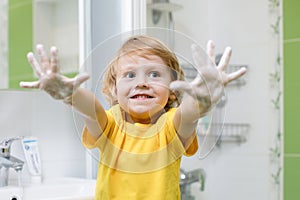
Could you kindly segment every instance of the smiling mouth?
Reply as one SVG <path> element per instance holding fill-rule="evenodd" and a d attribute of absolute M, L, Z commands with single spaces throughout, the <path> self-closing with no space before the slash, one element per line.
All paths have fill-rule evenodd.
<path fill-rule="evenodd" d="M 149 95 L 143 94 L 139 94 L 132 96 L 131 99 L 139 99 L 137 100 L 142 99 L 140 100 L 148 99 L 152 99 L 153 97 Z"/>

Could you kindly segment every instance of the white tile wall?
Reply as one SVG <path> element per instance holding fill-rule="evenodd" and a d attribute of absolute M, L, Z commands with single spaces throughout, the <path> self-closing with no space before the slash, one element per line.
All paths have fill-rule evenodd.
<path fill-rule="evenodd" d="M 261 200 L 271 199 L 270 165 L 269 162 L 269 149 L 274 139 L 276 118 L 270 100 L 272 96 L 269 81 L 269 74 L 273 68 L 275 57 L 275 53 L 276 46 L 270 27 L 271 19 L 268 9 L 268 1 L 255 0 L 251 1 L 229 0 L 210 0 L 202 1 L 192 0 L 183 2 L 179 0 L 173 0 L 171 1 L 183 5 L 185 9 L 174 12 L 175 26 L 177 30 L 190 36 L 196 40 L 199 44 L 205 44 L 208 39 L 214 40 L 216 45 L 216 52 L 221 54 L 226 46 L 231 46 L 233 50 L 231 64 L 245 64 L 249 66 L 246 78 L 247 84 L 239 88 L 227 88 L 228 101 L 226 105 L 226 123 L 249 123 L 251 128 L 248 134 L 248 139 L 246 143 L 240 144 L 222 144 L 218 147 L 204 160 L 200 160 L 195 156 L 183 159 L 182 168 L 188 171 L 197 168 L 203 168 L 207 174 L 206 185 L 204 193 L 199 191 L 199 184 L 196 183 L 192 185 L 192 191 L 197 200 L 217 200 L 221 199 L 240 200 L 250 200 L 254 199 Z"/>
<path fill-rule="evenodd" d="M 42 167 L 43 177 L 46 178 L 67 176 L 78 177 L 85 177 L 85 150 L 81 144 L 80 132 L 76 130 L 71 108 L 58 101 L 51 99 L 46 93 L 38 91 L 23 92 L 19 91 L 0 91 L 0 139 L 16 136 L 34 136 L 38 138 L 39 142 L 39 147 L 42 163 Z M 25 159 L 22 151 L 20 142 L 15 142 L 12 147 L 12 154 L 20 158 Z M 23 172 L 23 178 L 25 182 L 29 177 L 27 167 L 25 165 Z M 11 172 L 10 182 L 17 178 L 16 174 L 12 169 Z"/>

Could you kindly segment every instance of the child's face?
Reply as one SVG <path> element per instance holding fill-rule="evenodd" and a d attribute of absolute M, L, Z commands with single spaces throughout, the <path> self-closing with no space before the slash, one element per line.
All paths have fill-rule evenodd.
<path fill-rule="evenodd" d="M 157 56 L 150 56 L 146 58 L 138 56 L 124 56 L 119 59 L 116 86 L 118 103 L 130 119 L 129 121 L 143 123 L 149 123 L 154 122 L 164 109 L 164 108 L 168 101 L 170 94 L 169 85 L 172 81 L 171 74 L 171 68 L 165 65 L 162 59 Z"/>

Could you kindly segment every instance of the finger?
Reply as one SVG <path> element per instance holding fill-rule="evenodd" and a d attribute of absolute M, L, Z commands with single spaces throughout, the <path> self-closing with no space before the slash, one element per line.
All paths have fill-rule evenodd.
<path fill-rule="evenodd" d="M 213 41 L 211 40 L 210 39 L 207 43 L 207 47 L 206 49 L 208 57 L 213 61 L 215 61 L 215 45 Z"/>
<path fill-rule="evenodd" d="M 239 70 L 234 72 L 227 75 L 228 81 L 228 83 L 232 81 L 237 79 L 246 73 L 246 71 L 247 71 L 245 67 L 244 67 L 240 69 Z"/>
<path fill-rule="evenodd" d="M 184 81 L 174 81 L 172 82 L 171 82 L 169 86 L 170 90 L 174 91 L 178 91 L 187 92 L 187 93 L 192 95 L 192 90 L 191 86 L 188 82 Z"/>
<path fill-rule="evenodd" d="M 194 80 L 189 84 L 195 85 L 199 85 L 198 86 L 203 83 L 203 79 L 201 75 L 199 74 L 201 73 L 198 73 Z"/>
<path fill-rule="evenodd" d="M 39 83 L 39 81 L 29 82 L 23 82 L 23 81 L 19 83 L 20 87 L 25 88 L 39 88 L 40 81 Z"/>
<path fill-rule="evenodd" d="M 196 68 L 196 69 L 205 66 L 206 63 L 204 59 L 202 59 L 206 57 L 202 56 L 202 57 L 201 59 L 201 55 L 203 55 L 203 52 L 201 48 L 197 45 L 196 44 L 192 44 L 191 46 L 192 56 L 194 62 L 197 67 Z"/>
<path fill-rule="evenodd" d="M 67 79 L 67 82 L 72 84 L 74 89 L 76 89 L 78 87 L 84 82 L 90 78 L 88 74 L 87 73 L 84 73 L 80 74 L 74 77 L 75 78 Z"/>
<path fill-rule="evenodd" d="M 31 52 L 30 51 L 27 55 L 28 62 L 31 64 L 33 70 L 38 77 L 41 77 L 39 76 L 43 75 L 43 73 L 41 69 L 39 64 L 34 56 L 35 55 Z"/>
<path fill-rule="evenodd" d="M 49 61 L 45 52 L 44 49 L 43 45 L 39 44 L 36 46 L 37 52 L 38 56 L 39 54 L 41 65 L 42 63 L 42 67 L 48 68 L 49 66 Z"/>
<path fill-rule="evenodd" d="M 50 62 L 51 68 L 53 73 L 55 73 L 59 72 L 58 59 L 58 50 L 57 48 L 53 46 L 52 48 L 51 46 L 50 53 Z"/>
<path fill-rule="evenodd" d="M 223 56 L 222 56 L 218 66 L 217 65 L 218 70 L 224 71 L 227 67 L 229 63 L 231 57 L 232 51 L 231 47 L 226 47 L 225 52 L 224 50 Z"/>
<path fill-rule="evenodd" d="M 82 84 L 84 82 L 90 78 L 88 74 L 86 73 L 81 74 L 77 75 L 74 79 L 75 79 L 75 84 L 74 82 L 75 85 L 73 86 L 78 86 Z"/>

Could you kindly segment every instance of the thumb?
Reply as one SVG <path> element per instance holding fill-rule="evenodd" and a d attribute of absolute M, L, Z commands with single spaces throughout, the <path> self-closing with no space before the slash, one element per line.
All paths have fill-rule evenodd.
<path fill-rule="evenodd" d="M 191 83 L 189 83 L 185 81 L 174 81 L 172 82 L 171 82 L 169 86 L 171 90 L 175 91 L 179 91 L 189 93 L 187 94 L 193 95 L 192 92 L 192 88 L 190 84 Z"/>
<path fill-rule="evenodd" d="M 25 88 L 39 88 L 40 82 L 39 81 L 27 82 L 21 81 L 19 84 L 20 87 Z"/>
<path fill-rule="evenodd" d="M 80 74 L 75 77 L 74 76 L 75 86 L 79 86 L 80 85 L 84 82 L 90 78 L 88 74 L 87 73 L 84 73 Z"/>

